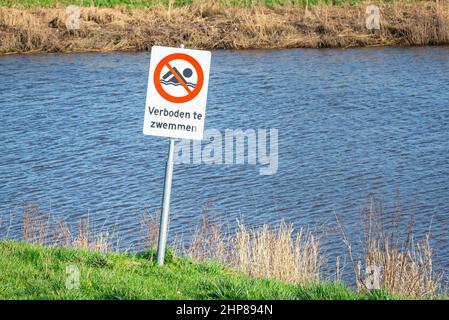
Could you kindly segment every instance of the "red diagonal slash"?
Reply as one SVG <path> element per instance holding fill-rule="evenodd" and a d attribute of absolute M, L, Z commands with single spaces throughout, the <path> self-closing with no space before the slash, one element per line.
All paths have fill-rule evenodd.
<path fill-rule="evenodd" d="M 169 63 L 168 63 L 164 66 L 168 67 L 168 68 L 181 85 L 187 90 L 188 94 L 192 94 L 190 93 L 192 92 L 187 85 L 174 69 L 171 67 Z"/>

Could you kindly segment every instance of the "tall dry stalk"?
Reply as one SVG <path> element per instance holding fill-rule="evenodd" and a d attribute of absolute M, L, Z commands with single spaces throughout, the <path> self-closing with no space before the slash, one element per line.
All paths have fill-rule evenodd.
<path fill-rule="evenodd" d="M 303 283 L 319 280 L 319 271 L 322 260 L 319 251 L 319 242 L 312 233 L 301 229 L 295 233 L 292 225 L 288 225 L 282 222 L 274 228 L 267 225 L 258 228 L 248 229 L 244 224 L 239 222 L 237 230 L 227 237 L 223 237 L 218 226 L 214 224 L 210 225 L 203 220 L 201 226 L 196 229 L 195 235 L 185 254 L 195 260 L 215 260 L 226 264 L 242 273 L 259 278 L 273 278 L 288 282 Z"/>
<path fill-rule="evenodd" d="M 212 201 L 210 198 L 202 209 L 200 221 L 194 230 L 192 238 L 186 248 L 179 250 L 179 253 L 185 254 L 190 258 L 194 260 L 213 260 L 225 263 L 228 261 L 229 248 L 226 244 L 229 242 L 227 237 L 223 235 L 223 233 L 217 221 L 211 218 L 211 214 L 210 213 L 212 205 Z"/>
<path fill-rule="evenodd" d="M 81 218 L 79 222 L 77 235 L 71 242 L 70 246 L 75 248 L 79 248 L 86 249 L 92 251 L 105 253 L 111 251 L 111 245 L 108 238 L 110 233 L 106 232 L 93 232 L 90 225 L 88 216 Z"/>
<path fill-rule="evenodd" d="M 239 227 L 236 233 L 230 262 L 232 266 L 245 273 L 252 276 L 266 278 L 273 278 L 289 282 L 301 283 L 318 280 L 321 261 L 319 253 L 319 241 L 315 238 L 313 234 L 302 229 L 295 233 L 292 225 L 286 225 L 283 221 L 275 229 L 265 225 L 260 228 L 249 230 L 243 225 L 239 223 Z"/>
<path fill-rule="evenodd" d="M 159 230 L 160 212 L 156 211 L 151 211 L 147 208 L 145 208 L 142 215 L 140 219 L 140 235 L 143 241 L 139 241 L 138 248 L 139 246 L 139 250 L 144 250 L 150 247 L 156 248 L 158 243 Z"/>
<path fill-rule="evenodd" d="M 88 216 L 80 217 L 76 233 L 72 233 L 68 225 L 60 220 L 53 222 L 50 212 L 41 212 L 36 204 L 27 204 L 23 206 L 22 225 L 22 231 L 21 240 L 31 243 L 38 244 L 45 244 L 87 249 L 92 251 L 105 252 L 111 251 L 112 246 L 110 242 L 109 232 L 105 231 L 94 231 L 89 221 Z"/>
<path fill-rule="evenodd" d="M 42 214 L 39 211 L 38 206 L 32 204 L 28 204 L 23 206 L 23 214 L 22 235 L 22 239 L 27 242 L 37 244 L 44 244 L 47 239 L 49 234 L 50 216 L 48 213 Z"/>

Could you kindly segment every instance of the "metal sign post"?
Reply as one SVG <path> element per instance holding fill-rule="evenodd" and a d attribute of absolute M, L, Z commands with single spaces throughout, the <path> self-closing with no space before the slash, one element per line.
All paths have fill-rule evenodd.
<path fill-rule="evenodd" d="M 203 136 L 211 55 L 209 51 L 185 49 L 182 44 L 177 48 L 152 46 L 151 53 L 146 103 L 144 117 L 143 134 L 147 135 L 169 137 L 169 144 L 168 157 L 165 170 L 165 177 L 158 242 L 157 263 L 162 266 L 164 264 L 169 225 L 170 203 L 174 162 L 174 144 L 175 138 L 201 140 Z"/>
<path fill-rule="evenodd" d="M 170 138 L 169 142 L 169 146 L 168 157 L 166 165 L 165 178 L 163 195 L 162 210 L 160 220 L 160 224 L 158 244 L 158 248 L 157 261 L 158 265 L 164 265 L 165 251 L 167 239 L 169 217 L 170 203 L 171 192 L 173 171 L 173 165 L 174 143 L 174 138 Z"/>

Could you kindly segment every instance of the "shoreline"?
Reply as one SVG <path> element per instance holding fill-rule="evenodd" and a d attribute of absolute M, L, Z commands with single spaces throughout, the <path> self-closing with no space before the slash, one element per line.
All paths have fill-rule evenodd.
<path fill-rule="evenodd" d="M 142 9 L 81 7 L 80 30 L 68 31 L 65 25 L 66 13 L 64 8 L 48 8 L 34 7 L 28 8 L 0 7 L 0 55 L 41 53 L 122 52 L 149 51 L 152 45 L 176 46 L 182 41 L 188 48 L 213 50 L 224 49 L 238 50 L 245 49 L 329 48 L 346 48 L 363 47 L 449 45 L 449 2 L 429 2 L 425 1 L 411 4 L 399 2 L 379 4 L 381 29 L 374 32 L 365 28 L 366 8 L 369 3 L 353 5 L 317 5 L 307 8 L 299 6 L 277 6 L 227 7 L 207 2 L 174 8 L 156 7 Z"/>
<path fill-rule="evenodd" d="M 214 260 L 202 261 L 195 261 L 185 257 L 177 257 L 170 254 L 165 258 L 165 264 L 161 267 L 156 264 L 156 249 L 152 248 L 136 254 L 92 251 L 84 248 L 74 248 L 35 244 L 3 239 L 0 243 L 0 266 L 3 272 L 3 289 L 0 293 L 0 299 L 13 300 L 43 299 L 50 300 L 103 300 L 107 299 L 128 300 L 174 300 L 183 299 L 208 300 L 375 300 L 447 300 L 448 296 L 442 293 L 416 297 L 392 293 L 386 287 L 368 291 L 354 289 L 337 280 L 321 280 L 290 283 L 273 278 L 250 276 Z M 238 291 L 234 288 L 246 288 Z"/>
<path fill-rule="evenodd" d="M 415 238 L 413 227 L 410 222 L 400 221 L 390 228 L 388 222 L 395 217 L 386 218 L 379 215 L 380 209 L 375 207 L 362 210 L 359 235 L 363 242 L 364 252 L 353 251 L 351 241 L 346 234 L 345 228 L 338 216 L 334 226 L 346 250 L 332 263 L 323 246 L 323 230 L 310 231 L 309 226 L 303 226 L 295 229 L 292 224 L 281 223 L 274 225 L 264 224 L 258 227 L 251 227 L 239 222 L 236 230 L 229 233 L 203 211 L 197 225 L 193 227 L 190 239 L 186 242 L 170 241 L 166 253 L 166 259 L 185 259 L 198 264 L 213 262 L 243 276 L 253 279 L 269 279 L 291 285 L 338 283 L 360 294 L 367 294 L 374 288 L 368 285 L 365 271 L 368 266 L 377 266 L 381 271 L 378 287 L 393 295 L 408 298 L 417 299 L 448 295 L 443 269 L 435 269 L 435 262 L 429 234 Z M 154 263 L 159 231 L 159 218 L 157 212 L 150 213 L 142 218 L 139 227 L 133 230 L 136 241 L 132 247 L 122 248 L 120 235 L 111 230 L 98 229 L 94 223 L 90 222 L 88 216 L 80 217 L 79 222 L 69 223 L 59 219 L 55 220 L 50 212 L 40 211 L 38 205 L 30 204 L 23 207 L 24 212 L 19 221 L 9 220 L 9 225 L 5 225 L 7 231 L 0 234 L 0 269 L 2 269 L 1 252 L 2 243 L 20 243 L 26 246 L 60 249 L 104 254 L 137 255 L 150 249 L 154 256 L 148 260 Z M 22 230 L 20 235 L 8 234 L 13 223 Z M 381 227 L 366 229 L 367 223 Z M 175 233 L 173 239 L 179 239 Z M 414 237 L 413 243 L 408 241 Z"/>

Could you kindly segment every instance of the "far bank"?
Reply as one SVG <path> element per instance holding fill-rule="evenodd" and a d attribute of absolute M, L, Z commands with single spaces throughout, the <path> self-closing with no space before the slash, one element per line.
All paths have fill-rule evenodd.
<path fill-rule="evenodd" d="M 159 6 L 142 9 L 81 7 L 80 29 L 68 31 L 65 23 L 67 18 L 66 7 L 49 8 L 33 7 L 0 7 L 0 55 L 22 53 L 139 51 L 148 50 L 154 45 L 176 46 L 183 42 L 186 47 L 201 49 L 260 49 L 283 48 L 340 48 L 378 46 L 390 46 L 449 45 L 449 5 L 447 1 L 431 2 L 424 1 L 410 4 L 399 2 L 378 5 L 380 9 L 380 30 L 368 30 L 365 25 L 367 16 L 366 8 L 370 3 L 351 5 L 279 6 L 271 6 L 259 5 L 247 7 L 229 7 L 210 2 L 196 3 L 174 8 Z"/>

